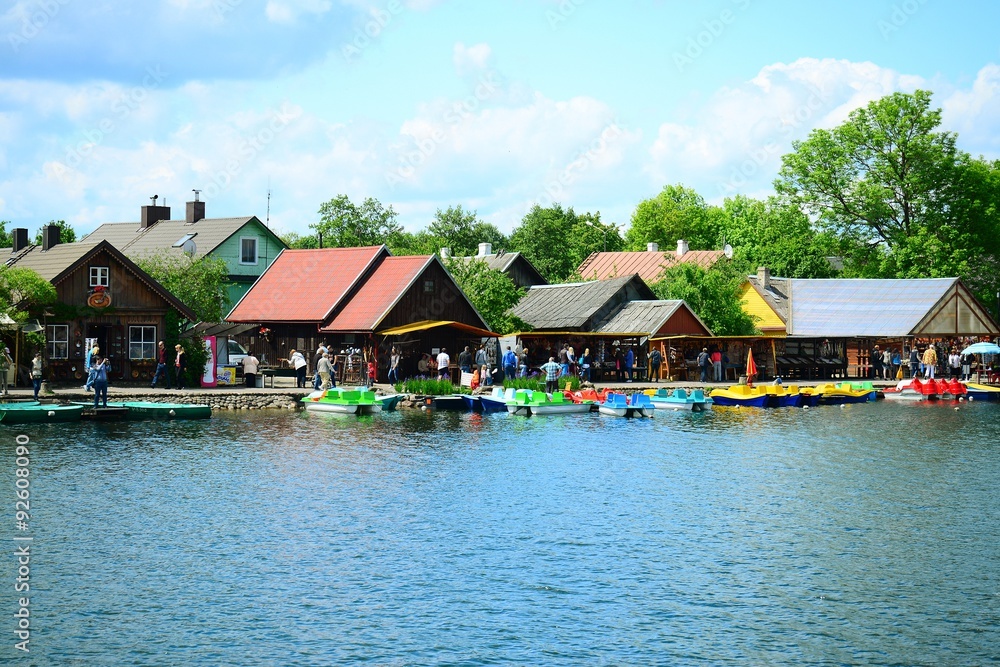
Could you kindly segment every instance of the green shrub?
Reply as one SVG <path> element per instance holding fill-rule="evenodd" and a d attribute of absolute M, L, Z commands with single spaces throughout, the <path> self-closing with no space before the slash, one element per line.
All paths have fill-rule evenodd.
<path fill-rule="evenodd" d="M 450 380 L 442 380 L 422 378 L 409 378 L 403 382 L 395 385 L 396 391 L 400 393 L 423 395 L 446 395 L 458 393 L 471 393 L 468 387 L 458 387 L 452 384 Z"/>
<path fill-rule="evenodd" d="M 534 378 L 510 378 L 504 380 L 503 384 L 504 388 L 525 389 L 536 391 L 544 391 L 545 387 L 545 383 Z"/>

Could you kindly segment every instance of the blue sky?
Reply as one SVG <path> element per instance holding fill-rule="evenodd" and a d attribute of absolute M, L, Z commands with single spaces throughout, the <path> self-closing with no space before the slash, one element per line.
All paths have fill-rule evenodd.
<path fill-rule="evenodd" d="M 766 197 L 785 151 L 812 129 L 840 124 L 852 110 L 895 90 L 930 89 L 963 150 L 1000 159 L 1000 3 L 924 0 L 813 3 L 754 0 L 671 1 L 665 0 L 159 0 L 20 0 L 0 11 L 0 219 L 33 230 L 50 219 L 65 219 L 84 234 L 103 222 L 138 220 L 140 208 L 156 193 L 180 216 L 193 188 L 202 190 L 209 217 L 265 216 L 271 188 L 270 224 L 279 231 L 307 232 L 321 203 L 343 192 L 356 201 L 370 196 L 392 205 L 410 230 L 427 226 L 436 209 L 460 204 L 509 232 L 533 204 L 559 203 L 626 225 L 636 204 L 671 183 L 684 183 L 714 203 L 736 193 Z"/>

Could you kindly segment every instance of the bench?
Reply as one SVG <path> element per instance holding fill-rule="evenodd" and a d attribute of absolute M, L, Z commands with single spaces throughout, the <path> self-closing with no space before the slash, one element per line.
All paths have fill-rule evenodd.
<path fill-rule="evenodd" d="M 262 377 L 262 383 L 265 389 L 268 387 L 268 379 L 270 379 L 270 388 L 274 389 L 274 377 L 284 377 L 295 378 L 297 377 L 297 373 L 295 369 L 276 368 L 269 368 L 267 369 L 260 369 L 260 373 Z"/>

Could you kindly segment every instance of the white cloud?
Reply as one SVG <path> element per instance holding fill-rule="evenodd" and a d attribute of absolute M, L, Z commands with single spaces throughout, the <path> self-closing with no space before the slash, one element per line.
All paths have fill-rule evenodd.
<path fill-rule="evenodd" d="M 977 156 L 982 154 L 991 159 L 1000 158 L 1000 66 L 993 63 L 981 69 L 969 90 L 956 90 L 942 100 L 942 121 L 945 128 L 959 133 L 959 145 Z"/>
<path fill-rule="evenodd" d="M 301 15 L 311 15 L 315 16 L 324 14 L 331 10 L 332 6 L 331 0 L 268 0 L 265 10 L 265 15 L 269 21 L 277 23 L 291 23 L 297 20 Z"/>
<path fill-rule="evenodd" d="M 481 43 L 468 47 L 462 42 L 455 43 L 453 51 L 453 60 L 456 71 L 461 77 L 471 73 L 478 73 L 487 69 L 492 53 L 491 49 L 487 43 Z"/>

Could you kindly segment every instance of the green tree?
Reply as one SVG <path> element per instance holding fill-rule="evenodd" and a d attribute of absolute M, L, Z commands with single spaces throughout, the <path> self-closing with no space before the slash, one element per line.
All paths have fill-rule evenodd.
<path fill-rule="evenodd" d="M 495 251 L 501 249 L 507 242 L 507 237 L 494 225 L 478 220 L 476 211 L 466 211 L 459 205 L 445 210 L 437 209 L 434 219 L 428 227 L 429 234 L 438 244 L 434 251 L 444 247 L 450 248 L 452 255 L 458 257 L 476 255 L 479 243 L 491 243 Z"/>
<path fill-rule="evenodd" d="M 23 322 L 32 313 L 36 313 L 46 306 L 53 305 L 57 300 L 57 292 L 53 285 L 31 269 L 20 267 L 10 267 L 0 265 L 0 312 L 17 322 Z"/>
<path fill-rule="evenodd" d="M 529 330 L 530 326 L 509 312 L 527 291 L 522 288 L 518 288 L 510 278 L 501 271 L 490 269 L 486 262 L 478 259 L 467 260 L 452 258 L 446 261 L 447 268 L 459 286 L 468 297 L 489 326 L 492 331 L 502 334 Z"/>
<path fill-rule="evenodd" d="M 837 273 L 827 258 L 835 253 L 836 244 L 830 235 L 817 232 L 808 217 L 796 206 L 774 197 L 762 201 L 739 195 L 725 200 L 724 207 L 725 215 L 722 226 L 725 241 L 734 248 L 733 262 L 743 273 L 754 273 L 758 266 L 766 266 L 777 276 L 792 278 L 831 278 Z"/>
<path fill-rule="evenodd" d="M 690 249 L 703 250 L 715 248 L 719 241 L 718 222 L 724 213 L 717 207 L 708 206 L 703 198 L 695 191 L 681 185 L 667 185 L 657 196 L 640 202 L 633 213 L 630 226 L 625 236 L 625 245 L 630 251 L 644 250 L 649 242 L 654 242 L 665 248 L 673 247 L 679 239 L 687 240 Z"/>
<path fill-rule="evenodd" d="M 707 270 L 693 263 L 681 263 L 665 271 L 662 279 L 650 286 L 659 299 L 683 299 L 717 336 L 753 335 L 758 332 L 753 318 L 742 310 L 739 290 L 746 278 L 732 265 L 721 263 Z"/>
<path fill-rule="evenodd" d="M 10 224 L 10 221 L 0 221 L 0 247 L 5 248 L 9 248 L 13 247 L 13 238 L 12 233 L 7 231 L 6 227 Z"/>
<path fill-rule="evenodd" d="M 161 253 L 144 256 L 137 263 L 140 268 L 148 273 L 194 312 L 199 321 L 210 322 L 220 322 L 230 307 L 226 293 L 226 289 L 229 284 L 229 272 L 224 260 L 207 256 L 194 260 L 184 255 Z"/>
<path fill-rule="evenodd" d="M 319 247 L 317 236 L 312 234 L 302 235 L 294 232 L 290 232 L 280 237 L 285 244 L 291 249 L 314 249 Z"/>
<path fill-rule="evenodd" d="M 318 212 L 321 217 L 319 222 L 309 226 L 322 236 L 322 247 L 356 247 L 381 245 L 394 234 L 403 231 L 397 220 L 397 215 L 391 206 L 385 208 L 377 199 L 367 198 L 359 205 L 354 204 L 346 195 L 341 194 L 327 202 L 323 203 Z"/>
<path fill-rule="evenodd" d="M 556 283 L 577 275 L 578 266 L 593 252 L 603 250 L 606 242 L 608 251 L 621 249 L 622 241 L 616 226 L 602 223 L 599 212 L 577 215 L 571 207 L 565 210 L 557 203 L 545 208 L 535 205 L 509 237 L 511 249 L 522 253 L 549 282 Z"/>
<path fill-rule="evenodd" d="M 427 230 L 421 230 L 417 232 L 410 232 L 401 230 L 392 234 L 386 241 L 387 246 L 392 254 L 397 256 L 410 255 L 425 255 L 434 254 L 442 247 L 439 241 Z"/>
<path fill-rule="evenodd" d="M 51 220 L 46 225 L 55 225 L 59 227 L 60 231 L 60 243 L 74 243 L 77 239 L 75 230 L 67 223 L 63 220 Z M 37 231 L 34 243 L 40 247 L 43 243 L 43 236 L 44 226 Z"/>

